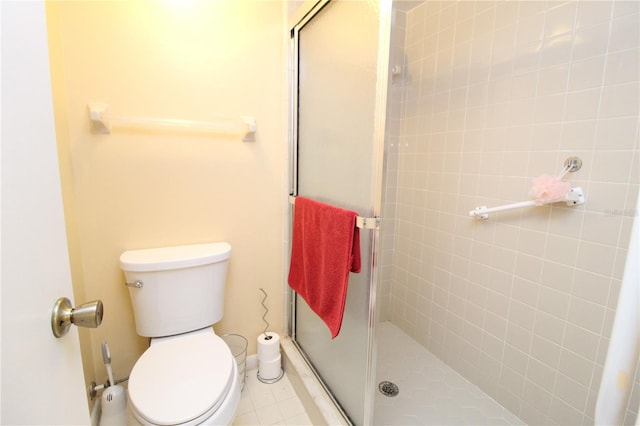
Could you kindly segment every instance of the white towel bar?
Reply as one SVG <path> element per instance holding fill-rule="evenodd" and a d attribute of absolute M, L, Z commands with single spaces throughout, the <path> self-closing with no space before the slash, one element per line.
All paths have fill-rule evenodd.
<path fill-rule="evenodd" d="M 532 200 L 510 204 L 489 208 L 482 206 L 477 207 L 469 212 L 469 215 L 481 219 L 486 219 L 489 217 L 489 213 L 497 212 L 533 206 L 537 205 L 535 201 Z M 582 188 L 576 187 L 571 189 L 564 199 L 555 201 L 551 203 L 544 203 L 546 204 L 550 204 L 558 202 L 564 202 L 569 206 L 579 205 L 584 203 L 584 194 Z"/>
<path fill-rule="evenodd" d="M 361 229 L 378 229 L 380 224 L 380 219 L 377 217 L 369 218 L 365 217 L 357 216 L 356 221 L 356 226 Z M 295 196 L 289 195 L 289 204 L 295 205 Z"/>
<path fill-rule="evenodd" d="M 110 134 L 112 125 L 138 126 L 149 128 L 161 127 L 186 130 L 236 134 L 244 134 L 243 141 L 255 141 L 255 134 L 257 130 L 257 126 L 255 118 L 250 116 L 232 117 L 217 117 L 217 120 L 213 122 L 160 118 L 155 118 L 124 116 L 111 115 L 107 112 L 108 104 L 104 103 L 88 103 L 88 110 L 91 127 L 93 133 L 97 133 Z"/>

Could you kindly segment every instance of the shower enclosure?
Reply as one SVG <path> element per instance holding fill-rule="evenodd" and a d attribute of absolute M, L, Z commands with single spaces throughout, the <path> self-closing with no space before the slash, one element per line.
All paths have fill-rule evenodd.
<path fill-rule="evenodd" d="M 366 217 L 380 216 L 381 175 L 386 87 L 387 47 L 379 45 L 389 27 L 390 8 L 375 1 L 341 2 L 324 2 L 317 4 L 310 14 L 292 30 L 292 35 L 296 48 L 296 122 L 295 164 L 292 194 L 305 196 L 353 210 Z M 349 417 L 357 424 L 371 423 L 366 415 L 372 407 L 373 333 L 374 312 L 369 301 L 375 300 L 376 268 L 363 267 L 360 274 L 350 274 L 343 324 L 339 335 L 332 340 L 323 323 L 299 296 L 295 297 L 293 334 L 296 342 Z M 361 237 L 362 265 L 374 265 L 378 230 L 362 230 Z"/>
<path fill-rule="evenodd" d="M 325 325 L 293 291 L 291 297 L 290 331 L 293 340 L 346 417 L 353 424 L 475 424 L 479 423 L 538 424 L 591 424 L 620 289 L 639 188 L 638 130 L 639 126 L 638 5 L 634 2 L 504 2 L 336 0 L 318 2 L 291 30 L 293 73 L 291 195 L 303 195 L 380 219 L 378 229 L 361 230 L 362 273 L 351 274 L 341 334 L 332 340 Z M 534 177 L 559 174 L 567 157 L 580 157 L 583 168 L 564 177 L 573 185 L 585 189 L 586 204 L 570 208 L 563 203 L 498 213 L 483 221 L 468 215 L 477 206 L 494 206 L 527 200 Z M 636 420 L 640 385 L 632 371 L 628 381 L 634 396 L 626 409 L 625 425 Z"/>

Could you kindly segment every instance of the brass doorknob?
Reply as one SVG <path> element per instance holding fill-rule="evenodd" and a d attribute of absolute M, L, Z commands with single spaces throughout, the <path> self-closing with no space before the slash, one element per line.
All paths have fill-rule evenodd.
<path fill-rule="evenodd" d="M 57 300 L 52 310 L 51 321 L 51 326 L 53 334 L 57 338 L 64 336 L 68 331 L 71 324 L 81 327 L 96 328 L 101 324 L 103 316 L 103 303 L 99 300 L 88 302 L 74 309 L 71 304 L 70 299 L 63 297 Z"/>

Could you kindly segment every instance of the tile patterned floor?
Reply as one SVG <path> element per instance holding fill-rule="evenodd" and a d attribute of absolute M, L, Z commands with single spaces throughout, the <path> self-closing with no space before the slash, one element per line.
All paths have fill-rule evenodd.
<path fill-rule="evenodd" d="M 234 426 L 257 425 L 291 425 L 299 426 L 312 425 L 286 374 L 278 382 L 271 384 L 262 383 L 257 378 L 257 369 L 247 370 L 245 384 L 236 418 L 233 423 Z"/>
<path fill-rule="evenodd" d="M 385 342 L 380 347 L 378 354 L 378 381 L 387 380 L 394 382 L 400 389 L 400 393 L 394 397 L 388 397 L 376 392 L 374 422 L 378 425 L 525 425 L 522 421 L 456 372 L 391 323 L 385 322 L 378 325 L 378 342 Z"/>

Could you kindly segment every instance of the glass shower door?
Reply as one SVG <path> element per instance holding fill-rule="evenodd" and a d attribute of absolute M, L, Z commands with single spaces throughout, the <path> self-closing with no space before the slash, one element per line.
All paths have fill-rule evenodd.
<path fill-rule="evenodd" d="M 316 7 L 316 14 L 294 27 L 292 33 L 297 60 L 296 115 L 297 136 L 294 193 L 333 205 L 357 211 L 360 216 L 369 217 L 378 216 L 380 209 L 381 178 L 388 55 L 388 43 L 380 47 L 379 39 L 387 40 L 390 22 L 390 3 L 370 0 L 324 2 Z M 378 230 L 361 230 L 362 273 L 350 275 L 344 317 L 340 334 L 332 340 L 328 329 L 301 297 L 296 295 L 293 331 L 295 341 L 324 383 L 353 423 L 364 424 L 370 421 L 373 380 L 373 337 L 375 285 L 375 246 Z"/>

